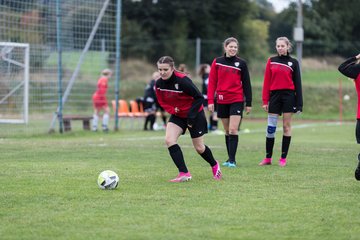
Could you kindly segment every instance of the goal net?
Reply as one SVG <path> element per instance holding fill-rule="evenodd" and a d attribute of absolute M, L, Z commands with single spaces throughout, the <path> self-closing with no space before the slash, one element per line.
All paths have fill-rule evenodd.
<path fill-rule="evenodd" d="M 0 42 L 0 123 L 28 123 L 28 103 L 29 81 L 29 44 L 6 42 Z"/>

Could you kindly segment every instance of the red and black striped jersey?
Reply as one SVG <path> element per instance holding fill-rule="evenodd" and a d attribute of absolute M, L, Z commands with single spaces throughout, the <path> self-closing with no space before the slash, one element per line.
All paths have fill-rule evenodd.
<path fill-rule="evenodd" d="M 203 108 L 203 103 L 204 99 L 203 96 L 199 90 L 189 78 L 185 74 L 175 71 L 169 79 L 165 80 L 161 78 L 157 80 L 155 85 L 156 89 L 156 94 L 158 102 L 164 109 L 167 112 L 173 115 L 183 118 L 187 118 L 194 119 L 197 115 Z M 179 111 L 174 111 L 176 107 Z"/>
<path fill-rule="evenodd" d="M 209 77 L 208 90 L 208 103 L 213 105 L 216 92 L 217 103 L 222 104 L 228 104 L 236 102 L 242 102 L 246 101 L 246 106 L 251 106 L 252 98 L 252 94 L 250 78 L 247 65 L 245 61 L 237 56 L 231 57 L 222 56 L 214 59 L 212 63 Z"/>
<path fill-rule="evenodd" d="M 339 66 L 338 70 L 344 75 L 350 78 L 354 79 L 355 83 L 356 90 L 358 98 L 357 105 L 357 119 L 359 119 L 360 121 L 360 64 L 356 64 L 357 59 L 355 58 L 357 57 L 351 57 L 346 60 Z"/>
<path fill-rule="evenodd" d="M 299 65 L 297 60 L 288 55 L 286 56 L 278 56 L 270 57 L 267 62 L 264 77 L 262 96 L 262 100 L 264 105 L 268 104 L 270 97 L 270 92 L 276 90 L 291 90 L 295 91 L 296 99 L 296 105 L 297 109 L 302 109 L 303 103 L 302 96 L 302 92 L 301 77 Z"/>

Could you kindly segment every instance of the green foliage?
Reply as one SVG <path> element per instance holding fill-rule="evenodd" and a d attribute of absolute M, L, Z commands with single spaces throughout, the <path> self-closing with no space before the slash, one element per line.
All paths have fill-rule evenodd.
<path fill-rule="evenodd" d="M 280 13 L 272 20 L 269 31 L 269 40 L 271 48 L 274 48 L 276 39 L 281 36 L 285 36 L 289 38 L 289 39 L 293 39 L 292 38 L 293 29 L 296 23 L 296 9 L 292 6 L 294 5 L 289 5 L 291 6 Z"/>
<path fill-rule="evenodd" d="M 360 23 L 358 15 L 358 10 L 360 7 L 360 2 L 355 0 L 350 0 L 345 3 L 339 1 L 323 0 L 320 1 L 316 0 L 311 0 L 311 6 L 305 7 L 304 17 L 305 16 L 304 26 L 305 30 L 305 38 L 309 41 L 309 45 L 313 42 L 318 43 L 318 46 L 311 48 L 311 52 L 309 54 L 339 54 L 347 57 L 354 54 L 354 52 L 358 52 L 360 45 L 359 38 L 360 40 Z"/>
<path fill-rule="evenodd" d="M 274 162 L 272 166 L 261 167 L 257 165 L 264 155 L 266 121 L 256 122 L 246 118 L 241 127 L 249 129 L 250 133 L 240 133 L 238 156 L 239 167 L 235 169 L 223 168 L 224 179 L 220 181 L 213 181 L 210 167 L 193 149 L 189 135 L 182 136 L 179 142 L 193 177 L 191 182 L 176 184 L 167 182 L 178 173 L 163 142 L 164 132 L 145 132 L 133 130 L 124 130 L 107 134 L 87 132 L 80 130 L 71 133 L 28 137 L 23 136 L 1 139 L 0 150 L 2 154 L 2 163 L 0 206 L 1 225 L 0 232 L 2 239 L 181 239 L 262 239 L 316 239 L 356 239 L 359 234 L 359 184 L 353 176 L 358 154 L 354 137 L 354 123 L 340 125 L 323 123 L 294 122 L 293 137 L 288 158 L 288 166 L 280 168 L 277 163 L 281 147 L 281 132 L 278 132 L 274 152 Z M 119 173 L 120 181 L 118 189 L 111 191 L 99 190 L 96 182 L 98 174 L 104 169 L 111 169 Z M 208 133 L 204 140 L 212 150 L 215 157 L 222 161 L 226 160 L 226 150 L 223 136 Z"/>
<path fill-rule="evenodd" d="M 124 33 L 122 39 L 122 45 L 123 49 L 122 56 L 124 59 L 131 58 L 143 58 L 147 55 L 152 56 L 154 53 L 157 46 L 154 46 L 150 40 L 151 38 L 150 33 L 146 30 L 141 27 L 140 24 L 133 20 L 124 19 L 123 23 L 123 27 Z"/>
<path fill-rule="evenodd" d="M 187 60 L 192 58 L 187 58 L 187 54 L 190 54 L 190 51 L 188 51 L 188 47 L 189 45 L 187 40 L 188 34 L 187 32 L 189 28 L 187 19 L 185 18 L 179 18 L 179 20 L 175 20 L 174 24 L 176 27 L 170 29 L 169 31 L 170 31 L 169 35 L 172 36 L 173 41 L 166 41 L 165 44 L 165 52 L 166 52 L 170 53 L 166 55 L 176 56 L 176 61 L 179 63 L 185 62 Z"/>
<path fill-rule="evenodd" d="M 45 45 L 44 36 L 44 32 L 43 30 L 44 26 L 40 17 L 39 18 L 40 11 L 35 9 L 30 12 L 24 12 L 19 10 L 10 10 L 4 7 L 0 8 L 0 39 L 3 39 L 5 41 L 21 43 L 30 43 L 30 68 L 38 70 L 42 68 L 47 58 L 50 54 L 49 52 L 50 46 Z M 6 26 L 9 22 L 13 24 L 10 28 Z"/>
<path fill-rule="evenodd" d="M 269 49 L 267 41 L 268 36 L 268 32 L 269 22 L 258 20 L 250 20 L 245 23 L 245 30 L 248 34 L 248 37 L 247 42 L 250 43 L 245 46 L 246 47 L 241 47 L 241 43 L 240 46 L 240 51 L 246 53 L 243 55 L 247 56 L 251 55 L 252 51 L 258 53 L 250 58 L 249 57 L 249 61 L 262 60 L 266 59 L 268 56 Z"/>
<path fill-rule="evenodd" d="M 236 37 L 246 46 L 241 53 L 242 57 L 256 56 L 261 54 L 261 50 L 255 45 L 249 43 L 254 39 L 261 44 L 267 40 L 267 31 L 261 28 L 259 22 L 254 21 L 253 13 L 257 6 L 248 0 L 244 1 L 233 1 L 229 0 L 223 1 L 211 0 L 207 1 L 175 0 L 170 2 L 164 1 L 160 1 L 156 4 L 152 4 L 151 1 L 142 1 L 138 2 L 124 1 L 124 8 L 128 10 L 124 12 L 124 21 L 136 22 L 139 30 L 135 32 L 131 28 L 126 28 L 123 34 L 129 42 L 137 42 L 138 36 L 137 32 L 142 31 L 149 34 L 147 40 L 154 43 L 150 45 L 135 44 L 142 49 L 149 50 L 149 56 L 148 60 L 153 61 L 157 60 L 161 55 L 172 55 L 176 58 L 177 62 L 184 62 L 190 65 L 194 62 L 195 42 L 195 38 L 201 38 L 206 46 L 202 52 L 201 62 L 211 62 L 217 56 L 222 55 L 222 43 L 225 38 L 232 36 Z M 133 55 L 128 48 L 127 56 Z M 260 34 L 257 34 L 257 30 L 260 30 Z M 249 28 L 255 27 L 254 31 Z M 254 36 L 250 35 L 254 32 Z"/>

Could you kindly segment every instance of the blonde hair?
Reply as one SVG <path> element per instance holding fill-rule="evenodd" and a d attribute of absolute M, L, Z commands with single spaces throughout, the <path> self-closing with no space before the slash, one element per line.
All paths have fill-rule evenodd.
<path fill-rule="evenodd" d="M 288 53 L 290 53 L 292 51 L 293 47 L 293 46 L 288 38 L 283 36 L 284 37 L 278 37 L 275 42 L 276 44 L 278 40 L 279 41 L 284 41 L 288 47 Z"/>
<path fill-rule="evenodd" d="M 103 76 L 108 76 L 112 74 L 112 71 L 109 69 L 104 69 L 104 71 L 103 69 L 101 73 L 102 75 Z"/>

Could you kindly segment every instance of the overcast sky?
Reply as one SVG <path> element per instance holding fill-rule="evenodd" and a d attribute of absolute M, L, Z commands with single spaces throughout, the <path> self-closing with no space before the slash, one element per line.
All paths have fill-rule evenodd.
<path fill-rule="evenodd" d="M 274 7 L 276 12 L 280 12 L 285 8 L 287 8 L 290 3 L 296 1 L 294 0 L 269 0 L 267 1 L 272 3 Z"/>

